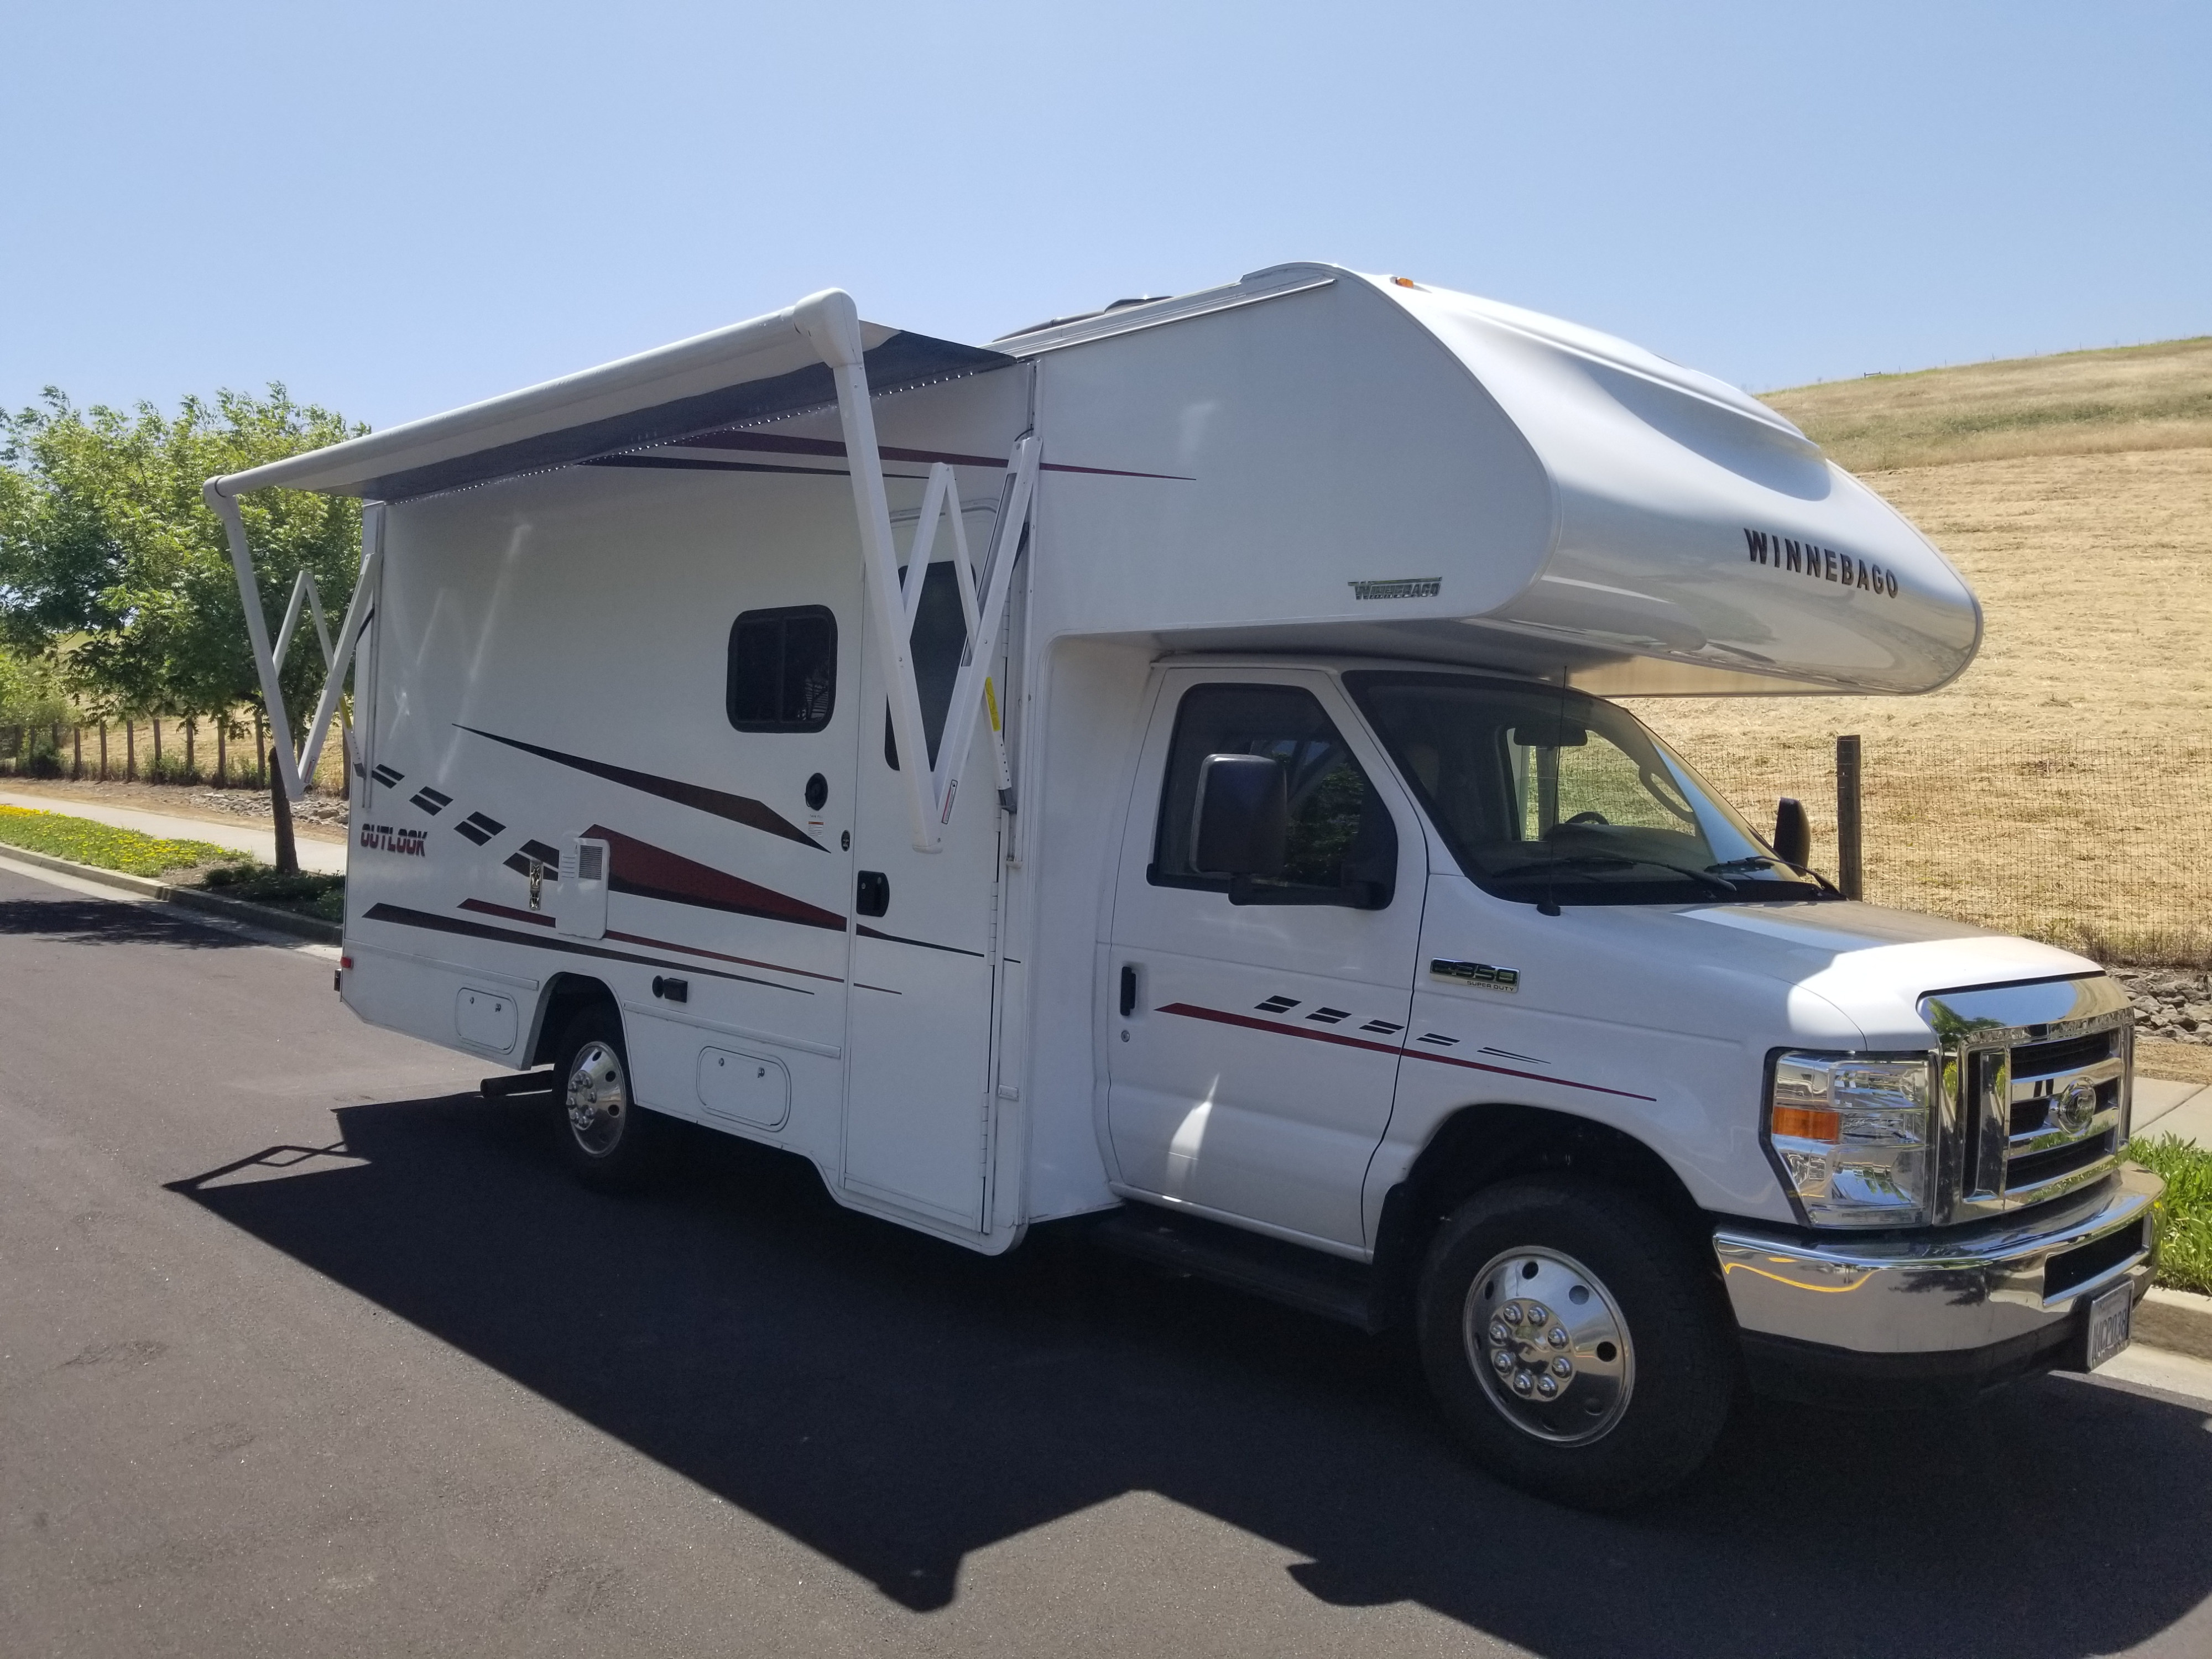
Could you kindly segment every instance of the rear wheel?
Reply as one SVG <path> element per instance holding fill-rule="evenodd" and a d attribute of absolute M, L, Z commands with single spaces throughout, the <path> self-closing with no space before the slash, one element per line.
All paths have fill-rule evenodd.
<path fill-rule="evenodd" d="M 1734 1350 L 1712 1276 L 1674 1225 L 1633 1194 L 1593 1182 L 1527 1179 L 1503 1184 L 1471 1198 L 1446 1222 L 1429 1251 L 1419 1289 L 1419 1336 L 1430 1388 L 1461 1442 L 1492 1473 L 1525 1491 L 1583 1509 L 1624 1509 L 1677 1485 L 1701 1465 L 1724 1425 L 1736 1386 Z"/>
<path fill-rule="evenodd" d="M 558 1046 L 555 1058 L 556 1103 L 560 1114 L 558 1132 L 566 1163 L 586 1184 L 604 1190 L 632 1190 L 651 1175 L 665 1125 L 635 1102 L 619 1018 L 612 1009 L 603 1006 L 586 1009 L 571 1022 Z"/>

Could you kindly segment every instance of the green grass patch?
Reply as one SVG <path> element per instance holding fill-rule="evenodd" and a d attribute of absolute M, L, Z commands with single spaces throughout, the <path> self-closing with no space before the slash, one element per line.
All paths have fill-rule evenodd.
<path fill-rule="evenodd" d="M 285 876 L 267 866 L 257 864 L 213 869 L 204 878 L 205 887 L 228 897 L 334 922 L 343 921 L 344 876 L 307 872 Z"/>
<path fill-rule="evenodd" d="M 2170 1133 L 2153 1139 L 2139 1138 L 2130 1142 L 2126 1155 L 2159 1174 L 2166 1182 L 2166 1193 L 2154 1215 L 2160 1254 L 2155 1282 L 2170 1288 L 2212 1295 L 2212 1153 Z"/>
<path fill-rule="evenodd" d="M 167 839 L 63 814 L 15 806 L 0 806 L 0 842 L 98 867 L 143 876 L 156 876 L 171 870 L 248 861 L 244 854 L 207 842 L 192 840 Z"/>

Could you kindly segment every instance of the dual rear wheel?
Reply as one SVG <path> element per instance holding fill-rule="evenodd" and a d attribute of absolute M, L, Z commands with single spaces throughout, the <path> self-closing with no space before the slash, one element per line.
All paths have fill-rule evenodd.
<path fill-rule="evenodd" d="M 635 1104 L 628 1057 L 618 1013 L 603 1004 L 584 1011 L 568 1024 L 555 1049 L 554 1071 L 557 1130 L 564 1161 L 580 1181 L 602 1191 L 628 1191 L 639 1186 L 652 1174 L 671 1127 L 665 1119 Z"/>

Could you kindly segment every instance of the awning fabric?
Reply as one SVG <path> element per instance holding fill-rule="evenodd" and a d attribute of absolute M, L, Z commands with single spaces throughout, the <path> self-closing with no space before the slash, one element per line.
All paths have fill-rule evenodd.
<path fill-rule="evenodd" d="M 226 496 L 274 486 L 398 501 L 672 441 L 693 434 L 835 405 L 832 374 L 787 310 L 548 383 L 227 477 L 217 486 Z M 878 395 L 1010 365 L 1016 360 L 999 352 L 865 322 L 860 325 L 868 387 Z"/>

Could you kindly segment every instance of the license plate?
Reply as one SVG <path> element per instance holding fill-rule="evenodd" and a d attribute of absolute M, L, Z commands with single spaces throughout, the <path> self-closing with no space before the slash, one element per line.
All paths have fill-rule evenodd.
<path fill-rule="evenodd" d="M 2093 1371 L 2129 1346 L 2131 1339 L 2132 1285 L 2124 1281 L 2095 1297 L 2089 1304 L 2086 1367 Z"/>

